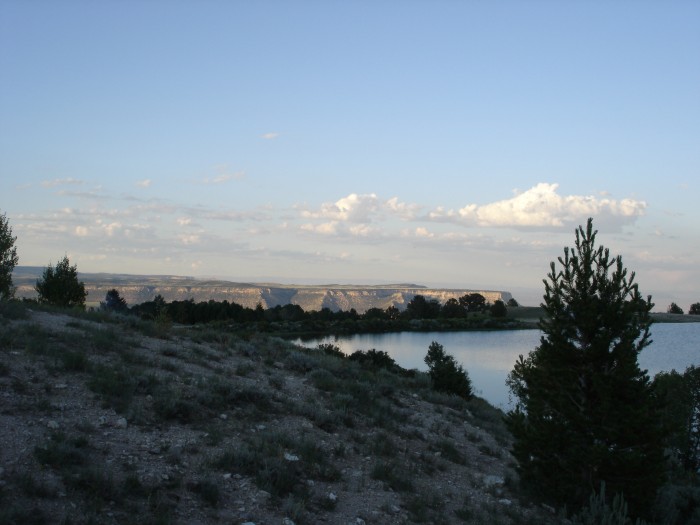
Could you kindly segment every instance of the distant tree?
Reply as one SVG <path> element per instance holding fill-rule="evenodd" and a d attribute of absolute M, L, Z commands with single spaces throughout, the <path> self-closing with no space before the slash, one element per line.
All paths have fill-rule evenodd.
<path fill-rule="evenodd" d="M 394 320 L 399 319 L 401 313 L 399 309 L 395 306 L 391 305 L 385 309 L 386 317 L 391 320 Z"/>
<path fill-rule="evenodd" d="M 380 320 L 386 318 L 386 313 L 383 309 L 376 307 L 372 307 L 363 314 L 363 318 L 366 320 Z"/>
<path fill-rule="evenodd" d="M 590 218 L 586 228 L 578 227 L 574 249 L 565 248 L 558 267 L 553 261 L 545 284 L 544 313 L 539 325 L 543 333 L 538 347 L 525 359 L 521 354 L 508 378 L 508 384 L 516 402 L 515 409 L 508 413 L 507 422 L 514 438 L 513 454 L 517 461 L 522 487 L 531 489 L 540 498 L 575 511 L 583 507 L 591 494 L 605 482 L 611 498 L 623 493 L 633 516 L 645 516 L 664 477 L 665 467 L 663 450 L 664 430 L 650 380 L 638 363 L 638 355 L 650 342 L 651 300 L 642 298 L 632 274 L 628 275 L 620 256 L 610 259 L 609 250 L 595 244 L 596 235 Z"/>
<path fill-rule="evenodd" d="M 423 295 L 418 294 L 411 299 L 407 305 L 406 311 L 408 316 L 413 319 L 433 319 L 439 316 L 440 309 L 440 305 L 438 301 L 433 299 L 428 301 Z"/>
<path fill-rule="evenodd" d="M 55 268 L 50 264 L 44 271 L 41 279 L 36 282 L 35 288 L 38 294 L 39 302 L 66 307 L 84 307 L 87 294 L 84 283 L 78 280 L 77 271 L 77 266 L 71 266 L 68 257 L 64 256 L 65 257 L 56 264 Z"/>
<path fill-rule="evenodd" d="M 464 307 L 467 312 L 477 312 L 484 311 L 486 307 L 486 300 L 484 296 L 478 293 L 469 293 L 459 298 L 459 303 Z"/>
<path fill-rule="evenodd" d="M 466 312 L 463 306 L 459 303 L 458 299 L 454 298 L 449 298 L 442 307 L 441 312 L 442 317 L 449 319 L 454 318 L 462 318 L 466 316 Z"/>
<path fill-rule="evenodd" d="M 698 303 L 693 303 L 690 307 L 688 313 L 691 315 L 700 315 L 700 302 Z"/>
<path fill-rule="evenodd" d="M 473 396 L 471 381 L 466 371 L 461 364 L 457 363 L 452 355 L 446 353 L 443 346 L 436 342 L 432 342 L 424 359 L 425 363 L 429 368 L 429 374 L 432 380 L 435 390 L 456 395 L 468 400 Z"/>
<path fill-rule="evenodd" d="M 519 303 L 513 298 L 511 297 L 506 304 L 508 308 L 509 307 L 519 307 Z"/>
<path fill-rule="evenodd" d="M 505 303 L 501 300 L 497 300 L 490 306 L 490 314 L 492 317 L 501 318 L 506 317 L 507 313 L 507 309 Z"/>
<path fill-rule="evenodd" d="M 123 312 L 127 310 L 127 303 L 120 295 L 117 289 L 112 289 L 107 292 L 105 297 L 105 301 L 99 305 L 104 309 L 112 311 Z"/>
<path fill-rule="evenodd" d="M 682 308 L 678 306 L 675 302 L 672 302 L 668 307 L 667 309 L 667 313 L 674 314 L 684 314 L 684 312 Z"/>
<path fill-rule="evenodd" d="M 16 240 L 16 236 L 12 237 L 12 230 L 7 219 L 5 213 L 0 216 L 0 300 L 6 300 L 14 297 L 14 288 L 12 282 L 12 275 L 14 268 L 18 262 L 18 258 L 15 244 Z"/>

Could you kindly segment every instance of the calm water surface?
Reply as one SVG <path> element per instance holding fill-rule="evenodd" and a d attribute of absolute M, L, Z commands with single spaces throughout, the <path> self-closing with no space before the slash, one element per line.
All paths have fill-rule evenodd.
<path fill-rule="evenodd" d="M 516 330 L 512 331 L 426 332 L 408 332 L 381 334 L 361 334 L 349 336 L 335 336 L 296 342 L 308 347 L 314 347 L 320 343 L 334 343 L 346 354 L 359 350 L 375 349 L 385 351 L 402 367 L 411 369 L 428 370 L 423 360 L 431 341 L 437 341 L 465 367 L 470 376 L 475 392 L 497 406 L 507 408 L 509 404 L 509 393 L 505 383 L 506 377 L 520 354 L 526 355 L 539 344 L 541 334 L 540 330 Z M 691 364 L 700 365 L 700 323 L 653 324 L 651 330 L 653 343 L 640 354 L 640 366 L 648 371 L 651 376 L 661 371 L 677 370 L 682 371 Z"/>

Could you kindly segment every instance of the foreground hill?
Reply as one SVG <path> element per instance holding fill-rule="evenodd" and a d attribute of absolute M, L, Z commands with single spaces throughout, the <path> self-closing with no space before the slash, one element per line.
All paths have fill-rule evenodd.
<path fill-rule="evenodd" d="M 79 277 L 85 284 L 89 303 L 96 304 L 104 300 L 107 291 L 116 288 L 129 305 L 137 304 L 153 300 L 159 293 L 167 302 L 192 299 L 196 302 L 213 300 L 234 302 L 248 308 L 254 308 L 259 304 L 267 309 L 280 305 L 297 304 L 307 311 L 319 311 L 323 308 L 347 311 L 354 308 L 360 314 L 373 307 L 385 309 L 392 305 L 402 310 L 417 293 L 443 303 L 452 298 L 458 298 L 468 293 L 481 293 L 490 304 L 498 300 L 508 302 L 512 295 L 505 291 L 454 289 L 433 289 L 413 284 L 395 284 L 376 286 L 332 285 L 295 285 L 238 283 L 220 280 L 206 280 L 189 277 L 167 276 L 145 276 L 120 274 L 80 273 Z M 41 277 L 44 268 L 34 267 L 16 267 L 12 279 L 17 288 L 17 296 L 31 298 L 37 296 L 34 288 L 37 279 Z"/>
<path fill-rule="evenodd" d="M 547 523 L 552 519 L 546 510 L 521 503 L 516 493 L 509 435 L 502 424 L 502 413 L 477 397 L 469 402 L 432 391 L 427 374 L 367 368 L 337 356 L 296 347 L 282 340 L 259 336 L 243 339 L 210 329 L 195 330 L 94 313 L 77 315 L 26 309 L 20 304 L 0 314 L 0 515 L 0 523 L 147 523 L 307 524 L 492 523 L 498 524 Z"/>

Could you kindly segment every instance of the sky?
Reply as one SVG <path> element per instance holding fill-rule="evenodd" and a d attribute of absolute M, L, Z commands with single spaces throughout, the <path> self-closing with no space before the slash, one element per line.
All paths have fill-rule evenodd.
<path fill-rule="evenodd" d="M 540 304 L 549 267 L 573 242 L 576 228 L 592 216 L 599 241 L 635 273 L 642 295 L 651 295 L 657 312 L 674 302 L 686 310 L 700 295 L 700 1 L 351 1 L 40 1 L 0 0 L 0 206 L 14 233 L 21 266 L 45 266 L 67 255 L 79 271 L 214 277 L 246 282 L 377 284 L 413 283 L 431 286 L 510 291 L 522 304 Z"/>

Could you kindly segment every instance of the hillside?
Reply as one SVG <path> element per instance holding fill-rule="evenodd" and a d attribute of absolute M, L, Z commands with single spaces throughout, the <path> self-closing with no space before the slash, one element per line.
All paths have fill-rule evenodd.
<path fill-rule="evenodd" d="M 484 523 L 509 524 L 550 522 L 549 512 L 519 502 L 509 448 L 510 438 L 502 423 L 502 413 L 477 397 L 469 402 L 432 391 L 426 373 L 403 375 L 384 369 L 370 369 L 318 350 L 305 350 L 278 339 L 257 336 L 247 340 L 209 329 L 195 330 L 94 313 L 70 314 L 28 309 L 17 303 L 0 317 L 0 443 L 0 523 L 132 523 L 339 524 Z"/>
<path fill-rule="evenodd" d="M 110 289 L 116 288 L 129 305 L 150 301 L 158 294 L 168 301 L 193 299 L 197 302 L 210 300 L 235 302 L 245 307 L 254 308 L 259 304 L 266 308 L 289 304 L 297 304 L 307 311 L 328 309 L 348 311 L 353 308 L 360 314 L 373 307 L 384 309 L 392 305 L 402 310 L 415 295 L 420 294 L 429 299 L 435 299 L 442 303 L 451 298 L 458 298 L 468 293 L 479 292 L 491 303 L 499 299 L 506 302 L 513 296 L 505 291 L 454 289 L 433 289 L 413 284 L 392 284 L 379 286 L 327 285 L 289 285 L 257 283 L 238 283 L 220 280 L 206 280 L 189 277 L 128 275 L 124 274 L 80 273 L 79 277 L 85 284 L 88 304 L 98 304 Z M 16 267 L 13 276 L 13 281 L 17 288 L 17 296 L 31 298 L 37 296 L 34 287 L 44 268 L 34 267 Z"/>

